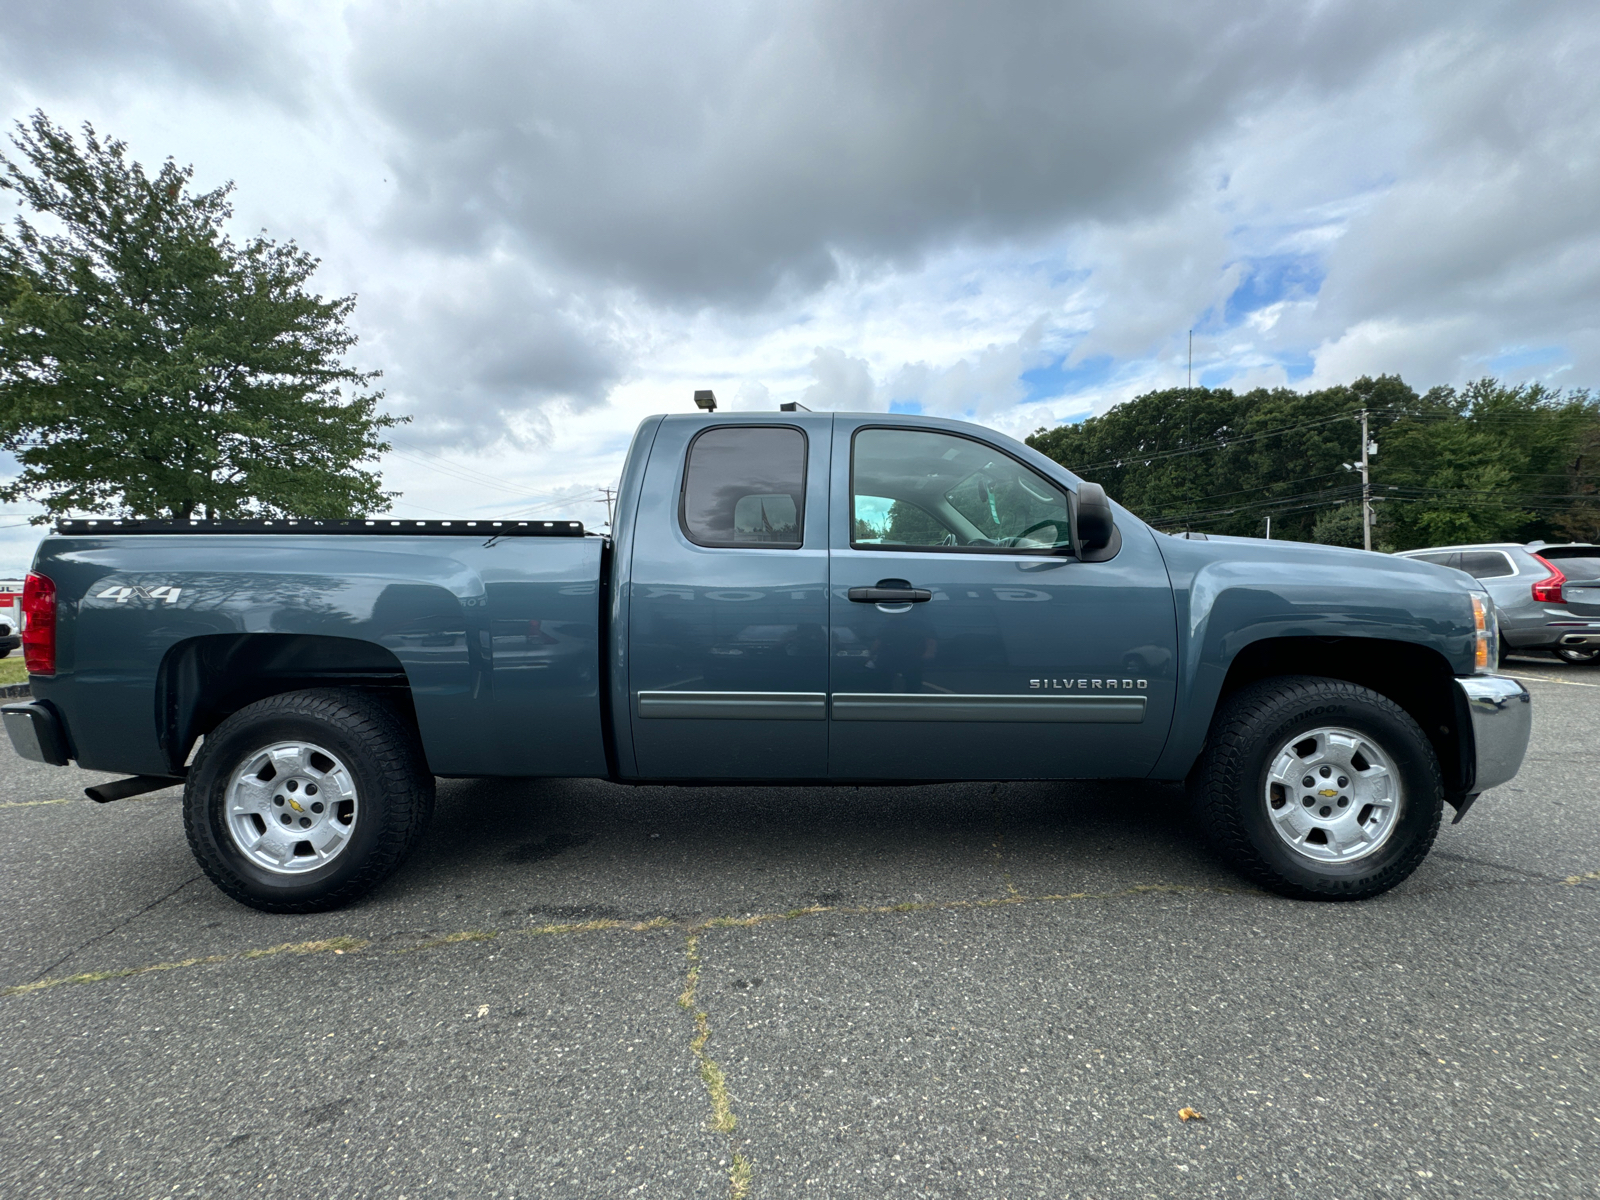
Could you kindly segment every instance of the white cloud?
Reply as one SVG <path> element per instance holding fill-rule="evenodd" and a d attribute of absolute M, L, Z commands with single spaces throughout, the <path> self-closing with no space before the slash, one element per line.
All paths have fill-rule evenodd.
<path fill-rule="evenodd" d="M 68 126 L 89 118 L 144 160 L 194 162 L 200 185 L 237 180 L 238 230 L 293 237 L 322 258 L 321 290 L 358 293 L 359 365 L 384 369 L 390 409 L 415 415 L 384 468 L 410 516 L 566 504 L 593 523 L 639 416 L 689 408 L 693 389 L 715 387 L 724 408 L 917 406 L 1021 433 L 1184 380 L 1192 328 L 1196 382 L 1307 386 L 1396 370 L 1421 387 L 1494 371 L 1576 385 L 1600 383 L 1600 132 L 1599 30 L 1589 5 L 1265 0 L 978 8 L 929 2 L 678 5 L 511 3 L 117 5 L 75 0 L 8 11 L 0 27 L 0 111 L 15 119 L 40 106 Z M 0 575 L 17 568 L 32 531 L 0 531 Z"/>

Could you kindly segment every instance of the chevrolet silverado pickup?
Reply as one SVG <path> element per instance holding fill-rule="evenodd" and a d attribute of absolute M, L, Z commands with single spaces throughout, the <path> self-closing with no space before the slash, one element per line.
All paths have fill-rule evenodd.
<path fill-rule="evenodd" d="M 611 536 L 593 536 L 574 521 L 404 520 L 64 520 L 42 541 L 25 587 L 23 645 L 33 698 L 2 709 L 12 745 L 26 758 L 133 776 L 87 790 L 102 802 L 182 782 L 186 835 L 203 870 L 229 896 L 265 911 L 304 912 L 351 902 L 394 870 L 430 819 L 436 777 L 601 777 L 624 783 L 858 783 L 1110 778 L 1186 782 L 1199 827 L 1222 860 L 1251 881 L 1292 898 L 1360 900 L 1404 881 L 1430 849 L 1447 801 L 1458 814 L 1519 770 L 1531 727 L 1530 699 L 1521 684 L 1499 675 L 1495 604 L 1475 579 L 1442 566 L 1358 551 L 1278 541 L 1160 534 L 1057 463 L 1006 436 L 953 420 L 880 414 L 781 412 L 649 417 L 626 458 Z"/>

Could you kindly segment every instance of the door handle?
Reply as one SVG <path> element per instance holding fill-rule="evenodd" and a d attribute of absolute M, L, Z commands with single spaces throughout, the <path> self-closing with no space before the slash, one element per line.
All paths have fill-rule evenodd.
<path fill-rule="evenodd" d="M 927 602 L 932 600 L 932 590 L 910 587 L 854 587 L 847 590 L 847 599 L 853 602 L 879 604 L 894 604 Z"/>

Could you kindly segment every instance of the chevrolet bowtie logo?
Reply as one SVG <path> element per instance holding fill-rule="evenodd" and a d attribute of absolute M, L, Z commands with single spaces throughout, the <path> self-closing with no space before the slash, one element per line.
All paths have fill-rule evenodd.
<path fill-rule="evenodd" d="M 299 803 L 293 799 L 289 799 L 288 802 L 291 808 L 292 808 L 297 812 L 303 812 L 305 811 Z M 1327 794 L 1334 794 L 1332 793 L 1324 793 Z"/>
<path fill-rule="evenodd" d="M 1325 797 L 1332 797 L 1337 795 L 1338 793 L 1336 789 L 1322 789 L 1318 794 Z M 295 806 L 298 810 L 298 805 Z"/>

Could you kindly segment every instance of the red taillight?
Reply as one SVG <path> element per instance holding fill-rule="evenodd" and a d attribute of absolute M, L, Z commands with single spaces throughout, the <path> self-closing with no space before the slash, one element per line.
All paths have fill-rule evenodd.
<path fill-rule="evenodd" d="M 1564 603 L 1563 586 L 1566 581 L 1565 575 L 1553 564 L 1535 553 L 1532 557 L 1551 572 L 1550 576 L 1532 585 L 1532 596 L 1535 601 L 1543 603 Z"/>
<path fill-rule="evenodd" d="M 26 577 L 22 601 L 23 630 L 21 636 L 26 669 L 30 674 L 54 675 L 56 667 L 56 587 L 49 577 L 29 573 Z"/>

